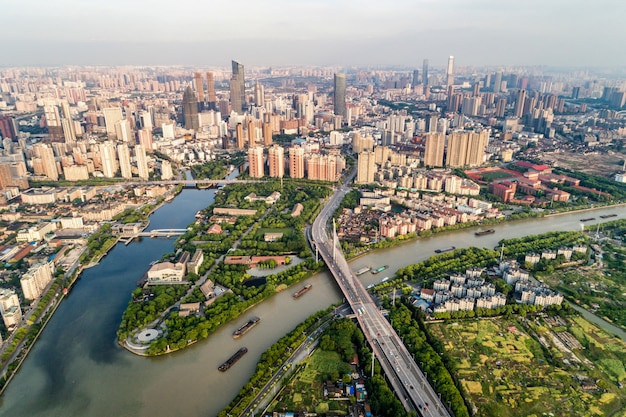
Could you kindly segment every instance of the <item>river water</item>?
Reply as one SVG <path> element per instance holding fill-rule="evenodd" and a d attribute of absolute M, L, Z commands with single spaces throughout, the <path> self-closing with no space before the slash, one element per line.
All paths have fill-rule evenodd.
<path fill-rule="evenodd" d="M 95 267 L 85 271 L 67 298 L 61 304 L 0 401 L 0 416 L 152 416 L 214 416 L 235 397 L 251 375 L 259 357 L 267 348 L 311 314 L 341 300 L 341 294 L 328 273 L 320 273 L 308 280 L 313 286 L 312 290 L 295 301 L 292 296 L 293 287 L 259 304 L 238 320 L 227 324 L 207 339 L 177 353 L 155 358 L 138 357 L 117 346 L 115 333 L 131 292 L 151 261 L 172 250 L 174 240 L 146 238 L 126 246 L 119 244 Z M 360 277 L 366 286 L 393 274 L 398 268 L 429 258 L 437 248 L 479 246 L 494 248 L 500 239 L 515 237 L 555 230 L 580 230 L 580 217 L 594 217 L 614 213 L 623 218 L 626 210 L 620 207 L 510 223 L 494 226 L 496 234 L 479 237 L 474 236 L 475 229 L 443 233 L 363 256 L 350 263 L 354 270 L 367 266 L 389 265 L 389 269 L 377 275 L 366 273 Z M 196 211 L 213 202 L 214 190 L 185 190 L 174 200 L 151 215 L 150 228 L 182 228 L 192 222 Z M 216 370 L 219 365 L 241 346 L 249 347 L 249 353 L 224 374 Z M 232 339 L 232 332 L 252 315 L 261 317 L 261 323 L 239 340 Z"/>

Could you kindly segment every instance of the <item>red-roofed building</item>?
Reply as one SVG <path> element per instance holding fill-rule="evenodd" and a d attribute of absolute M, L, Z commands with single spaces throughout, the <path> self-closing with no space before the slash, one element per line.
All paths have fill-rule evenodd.
<path fill-rule="evenodd" d="M 519 167 L 528 169 L 537 172 L 541 174 L 548 174 L 552 172 L 552 168 L 544 164 L 539 165 L 524 161 L 518 161 L 514 164 Z"/>

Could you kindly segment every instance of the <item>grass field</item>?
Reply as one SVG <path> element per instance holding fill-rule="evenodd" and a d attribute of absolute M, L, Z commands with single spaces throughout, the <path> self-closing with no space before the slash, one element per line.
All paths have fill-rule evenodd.
<path fill-rule="evenodd" d="M 510 173 L 501 171 L 491 171 L 493 172 L 488 172 L 482 173 L 480 174 L 483 179 L 488 182 L 492 182 L 493 180 L 505 178 L 510 178 L 514 176 Z"/>
<path fill-rule="evenodd" d="M 319 414 L 332 412 L 344 415 L 348 413 L 349 402 L 341 401 L 325 400 L 323 396 L 323 382 L 332 375 L 341 377 L 352 370 L 350 365 L 342 361 L 338 353 L 334 352 L 323 351 L 318 349 L 304 362 L 304 366 L 298 370 L 285 386 L 283 390 L 271 404 L 267 411 L 283 412 L 288 411 L 314 411 Z"/>
<path fill-rule="evenodd" d="M 464 388 L 465 395 L 476 412 L 475 416 L 542 416 L 549 413 L 559 416 L 573 416 L 620 415 L 622 408 L 626 408 L 626 392 L 618 388 L 618 381 L 626 377 L 623 362 L 626 358 L 626 345 L 580 318 L 566 320 L 565 325 L 558 328 L 540 318 L 529 320 L 522 318 L 497 318 L 492 320 L 476 320 L 454 323 L 433 323 L 429 327 L 433 335 L 443 341 L 446 349 L 456 367 L 454 372 Z M 570 335 L 574 336 L 580 343 L 567 339 Z"/>
<path fill-rule="evenodd" d="M 258 236 L 262 237 L 266 233 L 283 233 L 284 237 L 290 236 L 294 233 L 293 229 L 289 228 L 260 228 L 257 233 Z"/>

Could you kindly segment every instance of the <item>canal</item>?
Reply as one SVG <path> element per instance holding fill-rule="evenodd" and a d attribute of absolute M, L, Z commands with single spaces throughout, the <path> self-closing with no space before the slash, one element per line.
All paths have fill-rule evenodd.
<path fill-rule="evenodd" d="M 131 292 L 151 261 L 173 250 L 174 239 L 143 239 L 126 246 L 119 244 L 95 267 L 85 271 L 67 298 L 60 306 L 16 376 L 0 400 L 0 416 L 191 416 L 215 416 L 239 391 L 251 375 L 262 352 L 311 314 L 340 300 L 342 296 L 328 273 L 320 273 L 308 280 L 313 286 L 312 290 L 297 300 L 291 296 L 292 288 L 257 305 L 238 320 L 227 324 L 207 339 L 179 352 L 161 357 L 149 358 L 135 356 L 117 345 L 115 333 Z M 365 285 L 378 282 L 401 267 L 421 261 L 433 255 L 436 248 L 479 246 L 493 248 L 500 239 L 558 230 L 580 230 L 580 218 L 614 213 L 623 217 L 624 207 L 603 209 L 583 214 L 577 213 L 492 226 L 497 233 L 480 237 L 473 236 L 475 229 L 443 233 L 363 256 L 351 262 L 354 270 L 367 266 L 376 267 L 389 264 L 388 269 L 375 276 L 368 272 L 360 277 Z M 151 228 L 182 228 L 193 222 L 195 212 L 213 202 L 214 190 L 185 190 L 170 203 L 163 206 L 151 216 Z M 219 365 L 241 346 L 249 347 L 249 353 L 224 374 L 216 370 Z M 252 315 L 260 316 L 261 323 L 237 341 L 232 338 L 232 332 Z"/>

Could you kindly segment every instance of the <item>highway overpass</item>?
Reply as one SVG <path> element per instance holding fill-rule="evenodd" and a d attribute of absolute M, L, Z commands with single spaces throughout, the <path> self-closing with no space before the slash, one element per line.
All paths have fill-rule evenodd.
<path fill-rule="evenodd" d="M 349 266 L 344 256 L 333 231 L 333 238 L 329 239 L 326 228 L 331 217 L 350 188 L 346 185 L 354 176 L 354 171 L 342 185 L 338 187 L 321 211 L 307 236 L 313 246 L 322 257 L 334 277 L 355 314 L 359 324 L 393 388 L 406 410 L 416 410 L 423 416 L 443 417 L 452 415 L 445 407 L 437 394 L 430 385 L 399 337 L 373 301 L 371 297 Z"/>

